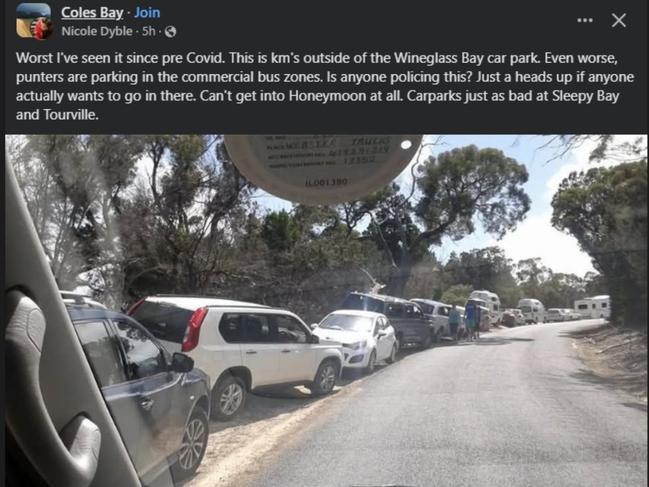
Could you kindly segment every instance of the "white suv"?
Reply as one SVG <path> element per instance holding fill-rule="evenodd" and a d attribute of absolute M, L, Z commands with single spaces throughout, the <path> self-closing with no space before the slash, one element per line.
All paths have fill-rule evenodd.
<path fill-rule="evenodd" d="M 180 351 L 193 358 L 196 365 L 208 374 L 213 385 L 211 411 L 214 419 L 225 420 L 231 419 L 241 411 L 248 391 L 269 386 L 286 385 L 306 385 L 314 394 L 321 395 L 331 392 L 342 369 L 342 347 L 337 343 L 321 342 L 296 315 L 288 311 L 257 304 L 213 298 L 157 295 L 140 300 L 128 312 L 163 343 L 171 352 Z"/>

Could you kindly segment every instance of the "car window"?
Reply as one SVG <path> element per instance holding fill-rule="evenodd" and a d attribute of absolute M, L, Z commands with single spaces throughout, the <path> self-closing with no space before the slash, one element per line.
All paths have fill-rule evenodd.
<path fill-rule="evenodd" d="M 384 302 L 380 300 L 372 297 L 360 294 L 349 294 L 341 304 L 340 309 L 347 309 L 362 310 L 383 313 Z"/>
<path fill-rule="evenodd" d="M 403 317 L 405 312 L 403 304 L 399 303 L 387 303 L 385 312 L 386 316 L 394 318 L 398 318 Z"/>
<path fill-rule="evenodd" d="M 449 314 L 450 308 L 449 308 L 445 306 L 439 306 L 438 309 L 438 314 L 442 316 L 448 316 Z"/>
<path fill-rule="evenodd" d="M 219 330 L 224 340 L 229 343 L 239 343 L 245 341 L 245 337 L 244 330 L 240 314 L 224 313 L 220 321 Z"/>
<path fill-rule="evenodd" d="M 161 302 L 143 301 L 130 313 L 132 317 L 145 327 L 150 333 L 160 340 L 168 341 L 181 344 L 184 338 L 187 326 L 193 312 L 190 310 L 180 308 L 172 304 Z"/>
<path fill-rule="evenodd" d="M 381 328 L 380 323 L 378 319 L 374 325 L 373 332 L 373 336 L 377 336 Z"/>
<path fill-rule="evenodd" d="M 115 326 L 125 354 L 127 370 L 129 374 L 129 378 L 133 380 L 141 379 L 155 375 L 162 372 L 166 372 L 168 368 L 163 354 L 161 350 L 157 345 L 141 328 L 130 322 L 119 320 L 114 322 Z"/>
<path fill-rule="evenodd" d="M 327 316 L 319 325 L 320 328 L 327 329 L 333 329 L 355 331 L 366 332 L 371 330 L 372 323 L 373 319 L 363 316 L 351 315 L 339 313 L 335 313 Z"/>
<path fill-rule="evenodd" d="M 97 322 L 75 323 L 75 329 L 80 340 L 83 348 L 100 387 L 105 387 L 124 382 L 127 380 L 121 357 L 118 350 L 118 346 L 114 337 L 110 334 L 106 322 L 101 321 Z"/>
<path fill-rule="evenodd" d="M 299 321 L 292 317 L 287 315 L 269 315 L 270 320 L 277 327 L 277 333 L 275 341 L 282 343 L 307 343 L 307 333 Z"/>
<path fill-rule="evenodd" d="M 278 331 L 276 326 L 268 315 L 258 314 L 241 314 L 241 320 L 243 327 L 243 332 L 245 337 L 244 341 L 247 343 L 273 343 L 278 341 Z"/>
<path fill-rule="evenodd" d="M 423 314 L 421 310 L 418 306 L 412 306 L 412 313 L 413 317 L 417 319 L 421 319 L 423 318 Z"/>
<path fill-rule="evenodd" d="M 435 307 L 436 306 L 418 301 L 417 302 L 417 303 L 424 313 L 431 315 L 433 315 L 435 311 Z"/>
<path fill-rule="evenodd" d="M 380 325 L 382 329 L 387 329 L 390 325 L 389 321 L 385 318 L 384 317 L 380 317 L 379 320 Z"/>

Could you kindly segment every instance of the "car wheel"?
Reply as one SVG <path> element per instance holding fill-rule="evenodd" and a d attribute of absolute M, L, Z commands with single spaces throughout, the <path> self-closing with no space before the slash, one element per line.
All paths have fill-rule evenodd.
<path fill-rule="evenodd" d="M 246 397 L 246 390 L 245 385 L 240 378 L 233 376 L 227 376 L 220 381 L 213 389 L 212 404 L 212 418 L 219 421 L 227 421 L 232 419 L 238 415 L 243 408 Z"/>
<path fill-rule="evenodd" d="M 395 341 L 395 342 L 392 347 L 391 352 L 389 356 L 386 360 L 387 363 L 391 364 L 395 362 L 396 360 L 396 356 L 398 352 L 398 342 Z"/>
<path fill-rule="evenodd" d="M 325 360 L 320 365 L 317 371 L 313 382 L 309 388 L 314 395 L 325 395 L 331 392 L 334 387 L 339 374 L 339 367 L 335 361 L 331 360 Z"/>
<path fill-rule="evenodd" d="M 364 371 L 367 375 L 371 374 L 374 372 L 376 363 L 376 352 L 373 350 L 370 355 L 368 360 L 368 364 Z"/>
<path fill-rule="evenodd" d="M 187 479 L 195 473 L 203 458 L 207 447 L 209 428 L 207 413 L 202 408 L 198 406 L 194 408 L 183 433 L 181 446 L 178 452 L 178 461 L 173 465 L 172 474 L 175 482 Z"/>

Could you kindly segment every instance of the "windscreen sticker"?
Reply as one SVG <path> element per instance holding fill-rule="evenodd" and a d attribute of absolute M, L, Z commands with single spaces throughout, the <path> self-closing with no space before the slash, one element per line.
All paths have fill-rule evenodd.
<path fill-rule="evenodd" d="M 421 143 L 422 135 L 230 135 L 225 138 L 227 149 L 234 163 L 244 176 L 260 188 L 278 197 L 306 204 L 330 204 L 359 199 L 381 188 L 397 177 L 413 158 Z"/>

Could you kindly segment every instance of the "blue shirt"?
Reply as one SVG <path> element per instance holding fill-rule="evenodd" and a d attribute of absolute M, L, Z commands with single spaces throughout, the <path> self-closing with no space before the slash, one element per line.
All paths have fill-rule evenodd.
<path fill-rule="evenodd" d="M 477 314 L 477 310 L 475 304 L 471 303 L 468 303 L 465 309 L 465 320 L 471 323 L 474 323 L 476 319 Z"/>

